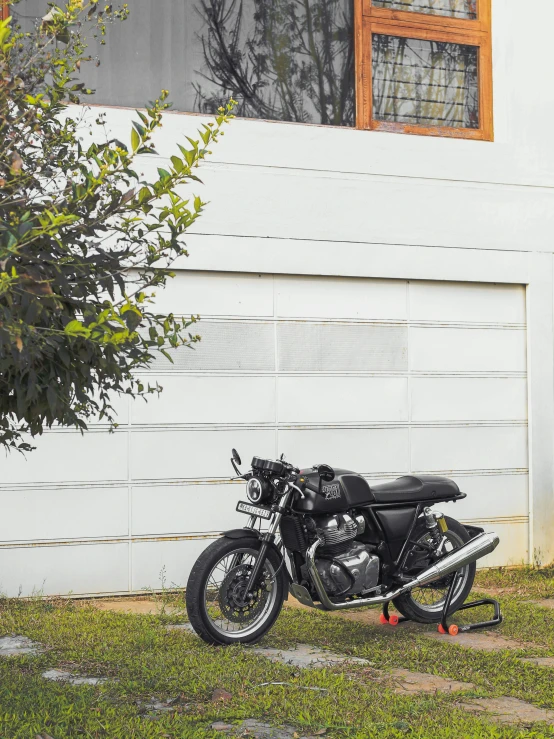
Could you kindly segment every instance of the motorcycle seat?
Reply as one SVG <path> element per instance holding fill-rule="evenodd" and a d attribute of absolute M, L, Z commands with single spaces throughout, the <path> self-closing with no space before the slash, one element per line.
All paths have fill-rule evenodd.
<path fill-rule="evenodd" d="M 443 477 L 427 475 L 416 476 L 408 475 L 387 483 L 371 486 L 371 490 L 376 503 L 402 503 L 419 502 L 427 500 L 447 500 L 457 497 L 460 493 L 458 485 L 450 479 Z"/>

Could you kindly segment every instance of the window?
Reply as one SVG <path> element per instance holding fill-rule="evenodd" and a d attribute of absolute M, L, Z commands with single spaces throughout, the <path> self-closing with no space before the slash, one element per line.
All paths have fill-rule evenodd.
<path fill-rule="evenodd" d="M 492 101 L 490 15 L 491 0 L 155 0 L 128 0 L 131 13 L 127 21 L 108 27 L 108 43 L 102 47 L 89 37 L 89 51 L 100 63 L 81 66 L 82 81 L 97 93 L 86 102 L 138 108 L 167 88 L 175 110 L 210 114 L 231 97 L 238 101 L 237 115 L 243 117 L 413 133 L 492 140 Z M 48 10 L 48 0 L 21 0 L 12 7 L 15 22 L 29 31 Z"/>
<path fill-rule="evenodd" d="M 367 129 L 489 140 L 493 139 L 492 102 L 492 64 L 491 55 L 490 0 L 356 0 L 357 63 L 357 127 Z"/>

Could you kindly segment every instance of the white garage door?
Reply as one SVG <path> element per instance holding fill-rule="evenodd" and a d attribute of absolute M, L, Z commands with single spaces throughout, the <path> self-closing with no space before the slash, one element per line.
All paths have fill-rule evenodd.
<path fill-rule="evenodd" d="M 168 312 L 203 315 L 198 330 L 204 339 L 196 351 L 179 350 L 173 365 L 161 359 L 145 379 L 165 387 L 161 398 L 122 407 L 120 428 L 112 435 L 99 426 L 84 437 L 72 432 L 50 432 L 38 441 L 38 449 L 26 460 L 11 456 L 0 489 L 2 509 L 11 513 L 0 522 L 0 590 L 7 592 L 122 592 L 184 584 L 194 558 L 220 530 L 245 520 L 233 512 L 237 499 L 244 496 L 242 485 L 228 483 L 230 450 L 234 445 L 247 463 L 254 454 L 273 457 L 284 451 L 288 460 L 301 467 L 323 462 L 356 470 L 375 482 L 411 472 L 445 474 L 454 478 L 469 499 L 443 508 L 448 514 L 498 531 L 503 542 L 488 564 L 528 561 L 528 480 L 525 289 L 517 286 L 180 272 L 161 297 L 159 307 Z"/>

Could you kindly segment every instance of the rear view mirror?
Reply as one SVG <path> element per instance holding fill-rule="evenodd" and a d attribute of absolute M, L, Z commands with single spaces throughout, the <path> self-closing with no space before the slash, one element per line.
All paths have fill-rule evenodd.
<path fill-rule="evenodd" d="M 241 459 L 237 451 L 233 447 L 232 452 L 231 463 L 237 475 L 237 476 L 241 477 L 242 476 L 238 466 L 242 464 Z"/>

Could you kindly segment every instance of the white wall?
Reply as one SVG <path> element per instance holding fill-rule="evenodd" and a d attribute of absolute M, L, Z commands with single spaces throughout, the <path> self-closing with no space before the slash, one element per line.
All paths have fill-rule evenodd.
<path fill-rule="evenodd" d="M 191 257 L 180 261 L 179 268 L 234 273 L 312 275 L 526 285 L 529 440 L 529 551 L 545 562 L 554 560 L 554 357 L 553 309 L 554 157 L 551 128 L 554 117 L 554 95 L 548 84 L 554 5 L 550 0 L 536 0 L 527 15 L 516 0 L 493 0 L 493 50 L 495 139 L 493 143 L 235 119 L 201 173 L 204 185 L 192 188 L 211 203 L 187 240 Z M 200 500 L 197 492 L 178 479 L 195 475 L 178 473 L 178 449 L 166 449 L 161 435 L 147 432 L 150 408 L 136 409 L 144 424 L 143 445 L 131 450 L 135 461 L 130 463 L 125 433 L 92 432 L 105 446 L 105 470 L 87 469 L 78 451 L 88 442 L 75 434 L 51 432 L 39 439 L 37 455 L 43 462 L 29 479 L 24 470 L 25 462 L 13 456 L 3 462 L 0 489 L 17 517 L 25 491 L 43 491 L 30 522 L 2 535 L 0 566 L 2 570 L 33 558 L 21 541 L 33 538 L 58 540 L 79 539 L 82 544 L 58 551 L 74 557 L 76 572 L 66 579 L 76 591 L 137 589 L 144 584 L 132 579 L 133 557 L 138 564 L 142 555 L 117 538 L 146 530 L 144 501 L 152 494 L 145 482 L 131 491 L 125 487 L 128 463 L 139 465 L 142 480 L 154 478 L 153 466 L 166 459 L 187 500 Z M 204 120 L 194 115 L 168 114 L 156 145 L 161 158 L 145 157 L 140 171 L 149 172 L 174 152 L 177 144 Z M 148 561 L 153 587 L 158 566 L 179 562 L 207 543 L 195 538 L 167 543 Z M 82 542 L 100 532 L 114 543 L 101 545 L 106 578 L 86 574 L 88 545 Z M 58 486 L 59 474 L 48 465 L 49 449 L 63 442 L 67 449 L 70 483 Z M 128 141 L 133 110 L 107 109 L 111 131 Z M 44 497 L 66 513 L 66 523 L 58 522 L 41 537 Z M 69 527 L 76 495 L 83 495 L 87 486 L 95 495 L 86 502 L 86 525 Z M 221 457 L 220 475 L 227 474 L 227 448 L 240 443 L 233 432 L 212 450 Z M 196 295 L 195 312 L 218 315 L 217 296 Z M 96 516 L 103 517 L 104 496 L 111 496 L 116 523 L 95 528 Z M 449 314 L 449 291 L 438 298 L 446 321 L 457 319 Z M 254 283 L 239 293 L 245 300 L 258 301 Z M 273 306 L 260 304 L 256 315 L 272 315 Z M 160 517 L 169 515 L 160 492 Z M 172 299 L 171 286 L 163 299 L 168 306 Z M 17 575 L 11 576 L 9 587 L 17 587 Z M 23 549 L 13 549 L 15 538 Z M 25 551 L 20 561 L 14 553 Z M 244 309 L 237 303 L 236 316 Z"/>

